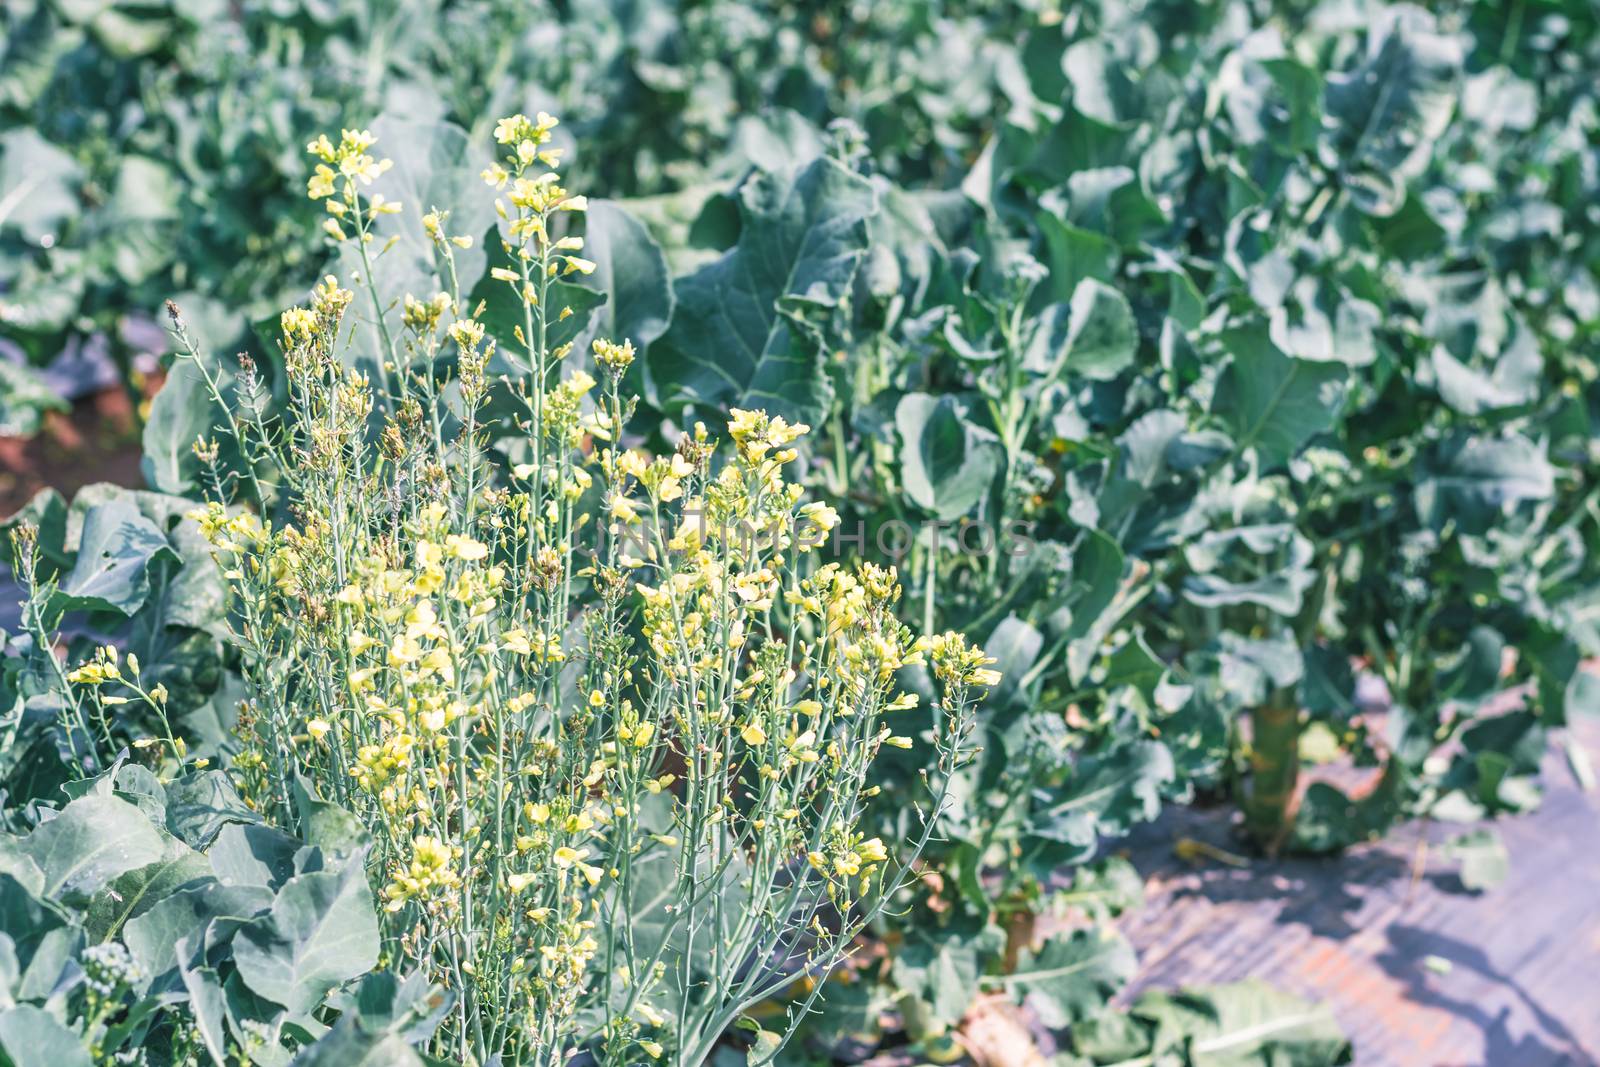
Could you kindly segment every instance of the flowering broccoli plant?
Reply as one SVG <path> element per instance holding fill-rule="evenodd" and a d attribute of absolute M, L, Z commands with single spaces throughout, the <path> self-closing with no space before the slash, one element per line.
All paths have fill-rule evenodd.
<path fill-rule="evenodd" d="M 234 593 L 233 624 L 250 692 L 233 769 L 245 795 L 276 823 L 301 830 L 312 792 L 353 813 L 371 837 L 370 871 L 382 905 L 384 958 L 397 971 L 421 970 L 454 998 L 433 1050 L 471 1062 L 559 1064 L 580 1047 L 610 1065 L 658 1059 L 697 1065 L 752 1006 L 794 989 L 788 1027 L 757 1031 L 756 1055 L 772 1059 L 861 932 L 895 898 L 932 831 L 983 688 L 999 678 L 958 634 L 918 638 L 895 614 L 901 590 L 893 569 L 817 564 L 815 550 L 838 517 L 785 476 L 805 427 L 757 411 L 733 410 L 727 451 L 699 424 L 666 456 L 627 447 L 629 343 L 592 341 L 595 373 L 565 367 L 563 275 L 595 269 L 559 221 L 585 204 L 559 185 L 548 117 L 513 116 L 495 130 L 505 154 L 483 176 L 496 189 L 504 263 L 491 272 L 501 302 L 468 307 L 459 294 L 447 214 L 430 209 L 423 224 L 437 251 L 439 294 L 403 296 L 397 331 L 386 323 L 373 218 L 401 207 L 362 191 L 384 168 L 364 133 L 310 146 L 322 161 L 309 191 L 330 204 L 330 237 L 356 247 L 375 319 L 359 323 L 356 294 L 331 277 L 280 322 L 286 406 L 270 417 L 249 396 L 260 385 L 205 372 L 227 441 L 196 446 L 214 497 L 196 516 Z M 928 748 L 921 833 L 893 846 L 860 831 L 872 763 L 884 746 Z M 925 663 L 941 683 L 931 731 L 899 735 L 894 718 L 919 702 L 896 685 L 897 670 Z M 353 334 L 377 331 L 382 383 L 352 366 Z M 277 507 L 271 522 L 229 499 Z"/>

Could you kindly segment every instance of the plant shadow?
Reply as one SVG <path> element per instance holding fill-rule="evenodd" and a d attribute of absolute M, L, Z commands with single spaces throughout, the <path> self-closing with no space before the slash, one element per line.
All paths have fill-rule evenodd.
<path fill-rule="evenodd" d="M 1411 888 L 1411 861 L 1407 855 L 1389 846 L 1368 846 L 1337 856 L 1240 856 L 1249 861 L 1246 867 L 1220 862 L 1187 863 L 1176 856 L 1179 841 L 1197 841 L 1222 852 L 1235 852 L 1242 847 L 1234 840 L 1226 811 L 1175 812 L 1130 838 L 1128 851 L 1137 868 L 1161 887 L 1160 894 L 1176 907 L 1186 900 L 1202 899 L 1213 905 L 1239 905 L 1271 912 L 1274 923 L 1304 926 L 1313 936 L 1337 940 L 1352 937 L 1370 925 L 1370 917 L 1362 915 L 1378 900 L 1402 900 Z"/>
<path fill-rule="evenodd" d="M 1483 1039 L 1483 1064 L 1523 1067 L 1593 1067 L 1596 1060 L 1583 1049 L 1581 1039 L 1560 1019 L 1543 1006 L 1519 981 L 1498 971 L 1482 948 L 1431 929 L 1400 923 L 1387 929 L 1388 947 L 1374 958 L 1376 963 L 1405 986 L 1408 1001 L 1442 1011 L 1480 1031 Z M 1487 1004 L 1481 991 L 1471 996 L 1454 995 L 1443 988 L 1449 974 L 1436 981 L 1425 976 L 1416 962 L 1428 956 L 1450 961 L 1452 975 L 1459 968 L 1508 995 L 1512 1003 Z M 1464 1061 L 1441 1063 L 1438 1067 L 1472 1067 Z M 1523 1033 L 1512 1032 L 1520 1020 Z"/>

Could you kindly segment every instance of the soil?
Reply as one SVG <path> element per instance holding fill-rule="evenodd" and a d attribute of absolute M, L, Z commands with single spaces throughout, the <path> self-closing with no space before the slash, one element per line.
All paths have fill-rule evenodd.
<path fill-rule="evenodd" d="M 31 438 L 0 437 L 0 517 L 10 517 L 41 489 L 51 486 L 70 499 L 79 487 L 96 482 L 110 482 L 129 487 L 142 487 L 138 423 L 133 404 L 121 387 L 98 392 L 75 403 L 70 413 L 48 413 L 42 431 Z"/>
<path fill-rule="evenodd" d="M 1545 800 L 1536 812 L 1495 823 L 1510 854 L 1510 873 L 1503 883 L 1480 894 L 1466 889 L 1443 845 L 1470 827 L 1438 824 L 1405 826 L 1388 838 L 1332 858 L 1255 860 L 1244 868 L 1178 859 L 1176 845 L 1187 838 L 1238 852 L 1228 809 L 1171 808 L 1127 842 L 1129 856 L 1146 879 L 1147 903 L 1122 923 L 1140 955 L 1140 971 L 1130 996 L 1142 989 L 1223 983 L 1256 977 L 1307 998 L 1327 1002 L 1355 1045 L 1355 1063 L 1364 1067 L 1594 1067 L 1600 1060 L 1600 793 L 1581 788 L 1557 745 L 1544 766 Z M 1600 722 L 1583 721 L 1572 727 L 1571 741 L 1600 751 Z"/>

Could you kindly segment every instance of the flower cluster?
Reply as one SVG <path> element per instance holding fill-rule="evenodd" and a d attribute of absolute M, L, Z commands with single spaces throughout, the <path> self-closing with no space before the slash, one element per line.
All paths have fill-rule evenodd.
<path fill-rule="evenodd" d="M 280 321 L 290 387 L 290 418 L 240 454 L 271 454 L 287 497 L 271 524 L 219 498 L 194 515 L 234 589 L 236 634 L 252 689 L 248 750 L 233 769 L 260 810 L 292 825 L 300 812 L 287 783 L 303 780 L 351 811 L 372 831 L 391 958 L 425 968 L 456 997 L 438 1046 L 469 1059 L 561 1064 L 583 1040 L 580 1020 L 598 1019 L 597 1050 L 612 1064 L 673 1055 L 699 1064 L 733 1018 L 789 984 L 789 975 L 748 961 L 793 958 L 824 974 L 896 891 L 929 834 L 895 847 L 862 831 L 870 768 L 881 749 L 916 743 L 891 720 L 920 704 L 897 680 L 929 652 L 946 691 L 928 762 L 948 772 L 964 737 L 971 690 L 994 672 L 944 669 L 958 638 L 924 646 L 896 615 L 901 586 L 892 568 L 817 566 L 811 551 L 839 517 L 788 477 L 807 427 L 758 411 L 733 411 L 727 450 L 699 423 L 662 456 L 624 445 L 632 403 L 620 394 L 634 346 L 602 338 L 590 346 L 597 376 L 569 363 L 570 343 L 551 343 L 551 325 L 573 314 L 554 299 L 553 278 L 593 270 L 560 217 L 585 205 L 560 185 L 551 116 L 505 118 L 495 131 L 504 154 L 484 175 L 503 194 L 496 316 L 462 305 L 442 211 L 423 218 L 443 266 L 434 296 L 372 294 L 375 308 L 397 307 L 400 328 L 376 386 L 339 350 L 352 293 L 331 278 Z M 335 218 L 371 219 L 361 186 L 382 172 L 365 134 L 312 143 L 323 163 L 312 196 L 342 196 Z M 480 434 L 491 352 L 524 369 L 493 453 Z M 113 656 L 81 667 L 85 682 L 117 668 Z"/>
<path fill-rule="evenodd" d="M 333 240 L 342 242 L 348 238 L 341 223 L 347 219 L 353 221 L 363 243 L 372 240 L 366 223 L 373 215 L 399 214 L 403 204 L 386 200 L 380 193 L 364 203 L 359 194 L 359 187 L 372 184 L 392 167 L 392 159 L 377 159 L 366 151 L 375 144 L 375 138 L 368 130 L 343 130 L 336 145 L 324 134 L 306 146 L 307 152 L 319 160 L 308 182 L 307 191 L 311 199 L 325 201 L 330 217 L 324 224 L 324 229 Z"/>
<path fill-rule="evenodd" d="M 143 969 L 121 941 L 108 941 L 85 948 L 80 956 L 86 987 L 99 998 L 113 998 L 131 988 L 144 977 Z"/>

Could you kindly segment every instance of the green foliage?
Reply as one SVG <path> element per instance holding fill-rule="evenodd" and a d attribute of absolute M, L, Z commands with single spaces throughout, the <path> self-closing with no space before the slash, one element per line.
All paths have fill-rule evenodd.
<path fill-rule="evenodd" d="M 1253 981 L 1234 985 L 1180 991 L 1173 994 L 1156 992 L 1143 994 L 1125 1015 L 1105 1016 L 1073 1029 L 1074 1046 L 1091 1064 L 1142 1067 L 1168 1063 L 1185 1067 L 1219 1067 L 1237 1064 L 1283 1064 L 1292 1067 L 1326 1067 L 1351 1062 L 1349 1046 L 1327 1009 L 1316 1007 Z"/>
<path fill-rule="evenodd" d="M 130 357 L 141 348 L 116 330 L 123 315 L 154 316 L 164 299 L 179 296 L 191 314 L 217 309 L 215 345 L 228 347 L 258 316 L 280 309 L 326 257 L 315 227 L 321 215 L 301 194 L 309 169 L 300 150 L 315 130 L 368 124 L 380 112 L 416 127 L 415 140 L 378 123 L 386 143 L 447 155 L 455 150 L 427 132 L 439 122 L 457 123 L 479 145 L 498 115 L 536 104 L 561 113 L 584 150 L 574 179 L 615 196 L 666 194 L 737 172 L 745 160 L 780 161 L 790 139 L 840 113 L 857 117 L 907 177 L 944 178 L 978 147 L 991 119 L 1027 97 L 1010 39 L 1033 19 L 1032 4 L 955 2 L 890 5 L 754 3 L 687 5 L 670 0 L 640 3 L 417 0 L 243 5 L 167 0 L 139 4 L 18 0 L 0 13 L 0 249 L 1 336 L 13 338 L 39 363 L 49 362 L 65 336 L 88 327 L 107 332 Z M 405 200 L 440 205 L 465 199 L 414 185 Z M 768 105 L 794 109 L 795 127 L 754 114 Z"/>
<path fill-rule="evenodd" d="M 574 313 L 553 343 L 629 336 L 642 354 L 626 380 L 647 399 L 628 427 L 633 440 L 670 448 L 682 427 L 757 405 L 812 424 L 807 476 L 840 504 L 842 551 L 898 564 L 908 623 L 971 633 L 1004 674 L 979 711 L 983 754 L 961 772 L 923 883 L 875 926 L 892 959 L 825 1003 L 896 1006 L 919 1037 L 958 1022 L 972 996 L 1111 953 L 1075 983 L 1036 996 L 1092 1063 L 1337 1062 L 1343 1051 L 1325 1016 L 1253 987 L 1144 998 L 1126 1015 L 1098 1010 L 1129 967 L 1097 930 L 1024 938 L 1032 919 L 1084 912 L 1095 926 L 1127 904 L 1127 878 L 1097 859 L 1108 843 L 1200 788 L 1246 799 L 1273 768 L 1289 783 L 1312 747 L 1369 778 L 1360 791 L 1312 784 L 1292 821 L 1283 795 L 1251 812 L 1262 844 L 1331 853 L 1416 816 L 1475 818 L 1531 808 L 1549 732 L 1600 708 L 1600 684 L 1580 664 L 1600 652 L 1597 228 L 1600 24 L 1585 4 L 1374 4 L 1354 17 L 1338 4 L 771 3 L 264 5 L 33 3 L 1 15 L 0 332 L 40 364 L 68 337 L 177 294 L 213 351 L 214 387 L 276 429 L 283 399 L 274 346 L 255 347 L 256 378 L 217 355 L 331 259 L 316 237 L 301 147 L 323 125 L 372 123 L 398 165 L 374 187 L 408 209 L 375 222 L 377 252 L 351 351 L 377 382 L 407 294 L 427 298 L 440 265 L 419 212 L 464 202 L 492 116 L 532 102 L 560 110 L 576 136 L 575 181 L 600 194 L 582 227 L 597 272 L 552 283 Z M 63 702 L 46 647 L 62 626 L 75 664 L 106 639 L 137 652 L 190 752 L 226 761 L 240 686 L 222 631 L 221 581 L 174 496 L 209 490 L 191 444 L 226 429 L 195 362 L 177 361 L 145 424 L 146 492 L 35 500 L 40 582 L 0 675 L 8 827 L 133 740 L 163 732 L 150 704 L 105 710 Z M 205 853 L 275 951 L 296 939 L 260 921 L 295 870 L 296 847 L 263 826 L 228 824 Z M 486 212 L 447 219 L 448 231 L 479 238 L 451 269 L 501 348 L 492 370 L 510 375 L 522 310 L 486 272 L 507 265 Z M 240 991 L 204 960 L 181 973 L 205 1045 L 223 1048 Z M 909 755 L 880 769 L 877 831 L 903 839 L 923 767 Z M 408 1042 L 389 1014 L 345 1001 L 323 1053 Z M 24 363 L 1 363 L 2 423 L 27 429 L 55 402 Z M 1497 879 L 1505 858 L 1489 837 L 1452 844 L 1473 889 Z M 159 855 L 114 877 L 162 894 L 190 860 Z M 507 396 L 491 393 L 493 445 L 517 463 Z M 353 828 L 319 808 L 326 848 L 349 853 Z M 181 891 L 182 908 L 244 909 L 219 890 Z M 1362 675 L 1382 681 L 1392 707 L 1379 715 L 1357 702 Z M 220 465 L 236 489 L 253 468 L 224 441 Z M 1269 737 L 1248 727 L 1263 707 L 1290 712 Z M 281 507 L 271 476 L 252 504 Z"/>
<path fill-rule="evenodd" d="M 1066 1027 L 1077 1021 L 1100 1014 L 1106 1001 L 1132 976 L 1136 966 L 1133 950 L 1120 935 L 1079 930 L 1069 937 L 1059 936 L 1049 939 L 1038 952 L 1024 952 L 1016 968 L 1004 978 L 1002 985 L 1009 994 L 1029 997 L 1043 1022 L 1053 1027 Z"/>
<path fill-rule="evenodd" d="M 761 408 L 801 422 L 820 422 L 831 405 L 831 383 L 824 366 L 825 337 L 817 319 L 838 307 L 847 295 L 868 244 L 866 217 L 877 210 L 872 185 L 828 158 L 820 158 L 794 174 L 757 174 L 739 192 L 739 240 L 722 258 L 673 283 L 676 311 L 664 336 L 650 348 L 650 370 L 662 409 L 669 412 L 684 404 L 706 409 Z"/>
<path fill-rule="evenodd" d="M 395 1048 L 397 1032 L 426 1035 L 433 1012 L 424 983 L 413 980 L 400 990 L 393 975 L 375 975 L 362 985 L 333 1033 L 315 1018 L 329 993 L 346 979 L 366 974 L 377 960 L 377 924 L 360 855 L 343 862 L 289 837 L 264 838 L 259 816 L 202 771 L 161 782 L 148 769 L 124 762 L 125 752 L 103 774 L 74 784 L 59 808 L 41 807 L 37 825 L 0 840 L 6 905 L 0 916 L 0 952 L 12 965 L 1 983 L 7 1010 L 0 1017 L 0 1046 L 15 1063 L 35 1062 L 43 1049 L 61 1063 L 102 1063 L 140 1049 L 159 1062 L 282 1063 L 298 1048 L 355 1057 Z M 239 862 L 241 855 L 262 853 L 262 845 L 279 849 L 280 864 L 272 878 L 254 878 Z M 209 796 L 206 820 L 193 818 L 193 797 Z M 328 1032 L 326 1051 L 316 1040 Z"/>

